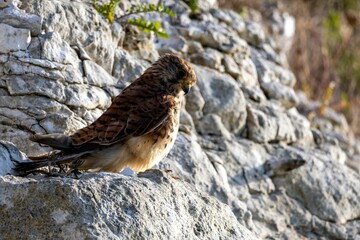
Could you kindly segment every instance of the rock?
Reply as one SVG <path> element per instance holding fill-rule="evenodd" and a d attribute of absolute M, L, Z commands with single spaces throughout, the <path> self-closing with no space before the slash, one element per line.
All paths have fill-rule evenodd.
<path fill-rule="evenodd" d="M 247 87 L 248 86 L 244 85 L 245 84 L 241 85 L 241 89 L 243 90 L 245 97 L 246 98 L 258 103 L 266 102 L 267 100 L 267 98 L 264 93 L 260 88 L 259 86 L 253 87 Z"/>
<path fill-rule="evenodd" d="M 192 62 L 199 65 L 205 66 L 210 68 L 220 70 L 218 71 L 223 72 L 224 70 L 222 64 L 223 55 L 218 51 L 214 49 L 208 48 L 207 49 L 206 47 L 205 52 L 197 53 L 190 56 L 190 58 L 191 62 Z"/>
<path fill-rule="evenodd" d="M 224 126 L 220 117 L 214 114 L 207 114 L 209 115 L 205 115 L 202 119 L 201 118 L 197 125 L 197 130 L 202 134 L 207 134 L 211 135 L 224 136 L 225 139 L 231 139 L 231 134 Z"/>
<path fill-rule="evenodd" d="M 14 5 L 10 2 L 13 2 L 8 0 L 3 2 L 9 2 L 9 5 L 1 10 L 1 5 L 0 8 L 0 23 L 3 23 L 11 26 L 17 28 L 26 29 L 30 30 L 31 34 L 31 36 L 37 36 L 40 34 L 41 30 L 41 19 L 40 17 L 36 15 L 32 15 L 20 10 Z"/>
<path fill-rule="evenodd" d="M 278 82 L 286 86 L 292 87 L 295 85 L 296 81 L 294 74 L 289 70 L 279 66 L 273 63 L 266 60 L 257 58 L 253 58 L 258 74 L 260 83 L 274 82 Z"/>
<path fill-rule="evenodd" d="M 81 85 L 77 85 L 68 85 L 65 89 L 66 105 L 74 107 L 83 107 L 87 109 L 91 109 L 98 108 L 105 109 L 110 106 L 111 102 L 110 96 L 103 90 L 100 87 Z"/>
<path fill-rule="evenodd" d="M 264 174 L 264 170 L 263 166 L 268 155 L 264 147 L 259 144 L 243 139 L 235 141 L 225 141 L 225 146 L 227 154 L 222 154 L 224 161 L 224 168 L 226 169 L 229 180 L 230 187 L 234 195 L 238 198 L 245 201 L 253 194 L 265 193 L 269 193 L 274 190 L 274 186 L 270 178 Z M 251 161 L 247 160 L 251 159 Z"/>
<path fill-rule="evenodd" d="M 101 67 L 95 63 L 91 61 L 88 60 L 83 62 L 84 67 L 84 71 L 87 79 L 88 84 L 99 87 L 111 86 L 115 85 L 116 81 L 116 80 Z"/>
<path fill-rule="evenodd" d="M 180 132 L 175 142 L 175 146 L 168 155 L 159 165 L 160 169 L 171 169 L 173 174 L 177 177 L 190 183 L 199 191 L 206 192 L 224 201 L 228 198 L 226 191 L 223 187 L 224 184 L 216 177 L 217 173 L 213 166 L 194 138 Z"/>
<path fill-rule="evenodd" d="M 146 60 L 152 62 L 156 61 L 159 57 L 159 54 L 157 50 L 156 52 L 156 46 L 154 43 L 154 34 L 149 34 L 139 30 L 136 26 L 128 25 L 126 31 L 127 34 L 125 36 L 124 43 L 123 47 L 133 56 L 137 58 Z"/>
<path fill-rule="evenodd" d="M 22 50 L 26 50 L 30 43 L 30 30 L 26 29 L 15 28 L 11 26 L 6 24 L 0 23 L 0 30 L 1 34 L 0 37 L 0 41 L 2 44 L 0 46 L 0 53 L 5 53 Z"/>
<path fill-rule="evenodd" d="M 201 94 L 199 87 L 196 85 L 194 86 L 193 86 L 191 90 L 186 97 L 186 103 L 185 107 L 186 109 L 192 117 L 194 121 L 196 121 L 202 117 L 203 115 L 202 111 L 204 107 L 205 103 L 205 101 Z"/>
<path fill-rule="evenodd" d="M 14 144 L 9 142 L 3 141 L 1 139 L 0 144 L 0 176 L 4 176 L 9 174 L 12 175 L 16 175 L 17 173 L 11 169 L 15 166 L 16 161 L 17 162 L 24 161 L 27 159 L 26 155 L 18 150 Z"/>
<path fill-rule="evenodd" d="M 251 88 L 259 85 L 257 71 L 254 62 L 247 56 L 243 54 L 237 53 L 234 54 L 234 59 L 240 70 L 239 74 L 237 77 L 237 79 L 241 84 Z"/>
<path fill-rule="evenodd" d="M 213 70 L 201 67 L 195 66 L 195 70 L 198 78 L 197 84 L 199 87 L 201 94 L 205 101 L 203 112 L 205 114 L 213 113 L 220 116 L 225 127 L 231 132 L 237 133 L 244 127 L 246 118 L 245 103 L 245 99 L 241 90 L 234 80 L 229 76 L 225 74 L 221 74 Z"/>
<path fill-rule="evenodd" d="M 265 35 L 264 31 L 262 27 L 259 23 L 253 21 L 245 20 L 245 25 L 244 32 L 240 33 L 240 36 L 246 40 L 247 42 L 251 42 L 254 45 L 258 45 L 262 44 L 265 40 Z"/>
<path fill-rule="evenodd" d="M 109 25 L 104 17 L 96 11 L 94 7 L 86 2 L 54 2 L 50 4 L 46 1 L 41 1 L 29 0 L 27 11 L 42 17 L 44 27 L 46 32 L 57 32 L 62 39 L 70 45 L 77 45 L 83 48 L 90 57 L 95 62 L 105 69 L 109 73 L 111 73 L 114 59 L 115 48 L 123 41 L 124 33 L 120 25 L 116 23 Z"/>
<path fill-rule="evenodd" d="M 196 41 L 189 41 L 188 44 L 188 52 L 191 54 L 200 53 L 204 51 L 204 49 L 201 44 L 202 43 L 200 43 Z"/>
<path fill-rule="evenodd" d="M 198 22 L 189 26 L 185 28 L 180 28 L 180 33 L 184 35 L 192 40 L 198 41 L 204 45 L 202 46 L 210 47 L 222 51 L 226 53 L 232 53 L 238 51 L 242 53 L 246 53 L 250 51 L 247 44 L 244 40 L 240 38 L 236 32 L 228 27 L 211 22 L 202 21 L 202 23 Z"/>
<path fill-rule="evenodd" d="M 251 140 L 260 143 L 278 141 L 282 140 L 288 142 L 292 142 L 295 141 L 295 137 L 293 134 L 293 127 L 289 118 L 285 114 L 278 111 L 269 106 L 254 105 L 254 107 L 248 105 L 248 121 L 247 119 L 248 136 Z M 283 140 L 278 134 L 280 131 L 280 127 L 282 129 L 283 135 Z"/>
<path fill-rule="evenodd" d="M 21 77 L 14 75 L 11 77 L 6 79 L 7 87 L 10 95 L 19 95 L 34 94 L 51 98 L 63 103 L 65 100 L 64 85 L 57 81 L 36 76 L 30 76 L 28 75 Z"/>
<path fill-rule="evenodd" d="M 278 82 L 265 82 L 261 84 L 261 87 L 264 92 L 268 98 L 277 100 L 280 104 L 286 108 L 291 108 L 297 106 L 299 102 L 299 100 L 293 89 L 289 87 L 283 85 Z"/>
<path fill-rule="evenodd" d="M 127 239 L 149 238 L 154 239 L 183 239 L 204 238 L 245 239 L 258 239 L 252 233 L 238 222 L 229 207 L 202 193 L 196 193 L 189 185 L 165 176 L 161 171 L 145 172 L 137 178 L 123 176 L 116 174 L 83 174 L 79 180 L 68 178 L 45 178 L 41 177 L 21 178 L 10 176 L 0 177 L 1 193 L 0 203 L 2 220 L 0 226 L 0 233 L 5 239 L 18 238 L 26 238 L 30 236 L 37 238 L 91 238 L 95 237 L 104 238 L 109 237 Z M 27 223 L 19 226 L 18 221 Z M 43 201 L 48 202 L 44 206 Z"/>
<path fill-rule="evenodd" d="M 126 50 L 120 49 L 116 49 L 115 53 L 113 70 L 112 74 L 117 80 L 118 78 L 118 84 L 125 86 L 138 77 L 142 74 L 147 67 L 149 67 L 149 63 L 137 59 L 129 54 Z"/>
<path fill-rule="evenodd" d="M 225 71 L 233 77 L 236 78 L 241 74 L 240 69 L 232 57 L 228 55 L 224 55 L 224 58 L 222 62 L 225 68 Z"/>
<path fill-rule="evenodd" d="M 245 225 L 252 230 L 253 226 L 251 218 L 251 213 L 247 211 L 246 206 L 235 197 L 230 190 L 227 181 L 227 177 L 224 173 L 224 167 L 222 161 L 216 156 L 208 151 L 204 153 L 194 137 L 190 137 L 180 132 L 173 148 L 165 159 L 160 162 L 160 169 L 171 169 L 175 177 L 184 180 L 192 185 L 200 192 L 206 192 L 211 195 L 214 196 L 221 201 L 230 205 L 237 218 L 240 223 Z"/>
<path fill-rule="evenodd" d="M 213 16 L 219 20 L 229 25 L 240 34 L 244 32 L 246 27 L 245 22 L 241 16 L 232 10 L 228 9 L 224 9 L 214 8 L 210 10 L 210 11 Z"/>
<path fill-rule="evenodd" d="M 79 61 L 77 54 L 74 49 L 71 48 L 69 44 L 65 41 L 63 41 L 59 33 L 55 32 L 51 32 L 41 37 L 40 39 L 42 47 L 42 58 L 45 59 L 55 62 L 59 63 L 68 64 L 73 64 Z"/>
<path fill-rule="evenodd" d="M 360 188 L 360 176 L 346 167 L 340 164 L 334 159 L 330 158 L 317 150 L 310 150 L 306 153 L 296 149 L 290 149 L 293 153 L 301 156 L 301 158 L 306 159 L 307 164 L 295 171 L 290 172 L 287 176 L 275 178 L 274 182 L 277 188 L 284 188 L 289 196 L 299 200 L 304 203 L 306 207 L 312 214 L 325 221 L 329 221 L 334 223 L 343 224 L 350 220 L 360 217 L 360 207 L 356 203 L 360 201 L 360 193 L 358 192 Z M 322 204 L 325 200 L 326 204 Z"/>
<path fill-rule="evenodd" d="M 164 52 L 170 50 L 168 49 L 173 49 L 178 52 L 181 53 L 187 53 L 189 48 L 189 47 L 185 38 L 178 34 L 178 31 L 172 27 L 173 29 L 169 31 L 170 25 L 169 27 L 165 27 L 165 31 L 171 36 L 168 38 L 157 38 L 155 41 L 157 50 L 160 51 Z"/>

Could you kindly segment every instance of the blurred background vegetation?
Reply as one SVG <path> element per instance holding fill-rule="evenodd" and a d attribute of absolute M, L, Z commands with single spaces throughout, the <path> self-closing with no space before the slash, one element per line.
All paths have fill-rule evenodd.
<path fill-rule="evenodd" d="M 238 12 L 243 12 L 245 8 L 251 8 L 261 12 L 266 11 L 264 2 L 275 2 L 280 6 L 282 11 L 285 11 L 296 18 L 296 31 L 293 46 L 288 54 L 289 63 L 297 78 L 297 88 L 302 90 L 311 99 L 324 101 L 324 97 L 330 88 L 334 87 L 331 98 L 328 105 L 335 110 L 343 112 L 346 116 L 354 132 L 359 136 L 360 134 L 360 0 L 275 0 L 271 1 L 259 0 L 219 0 L 220 6 L 224 8 L 230 8 Z"/>

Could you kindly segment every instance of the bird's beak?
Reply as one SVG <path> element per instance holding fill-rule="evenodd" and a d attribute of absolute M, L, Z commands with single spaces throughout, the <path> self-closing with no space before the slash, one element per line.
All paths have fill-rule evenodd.
<path fill-rule="evenodd" d="M 190 91 L 191 87 L 192 86 L 186 85 L 181 89 L 184 91 L 185 95 Z"/>

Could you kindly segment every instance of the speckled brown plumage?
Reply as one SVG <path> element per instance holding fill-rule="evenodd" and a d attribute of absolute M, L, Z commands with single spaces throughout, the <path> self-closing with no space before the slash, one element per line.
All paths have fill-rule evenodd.
<path fill-rule="evenodd" d="M 32 157 L 36 161 L 28 163 L 21 163 L 14 169 L 20 171 L 29 171 L 47 165 L 49 160 L 53 163 L 76 163 L 76 168 L 81 169 L 95 171 L 103 170 L 113 172 L 118 172 L 127 166 L 138 172 L 148 169 L 160 161 L 170 150 L 174 143 L 178 129 L 180 108 L 183 97 L 196 82 L 196 76 L 191 66 L 184 60 L 174 54 L 166 54 L 157 61 L 149 68 L 142 75 L 126 88 L 113 101 L 110 107 L 92 124 L 79 130 L 70 136 L 59 134 L 35 135 L 29 138 L 33 141 L 46 144 L 60 150 L 50 155 Z"/>

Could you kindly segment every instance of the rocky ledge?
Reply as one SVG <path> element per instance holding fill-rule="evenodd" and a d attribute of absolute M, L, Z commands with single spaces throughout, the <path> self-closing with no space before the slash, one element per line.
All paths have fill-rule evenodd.
<path fill-rule="evenodd" d="M 320 112 L 321 105 L 306 98 L 303 93 L 293 91 L 296 80 L 287 63 L 286 56 L 294 31 L 294 19 L 286 13 L 279 12 L 275 4 L 268 5 L 268 13 L 261 14 L 249 9 L 246 16 L 218 8 L 215 0 L 201 1 L 201 12 L 194 17 L 186 4 L 181 1 L 165 1 L 177 14 L 177 18 L 163 17 L 161 21 L 171 38 L 165 40 L 117 23 L 110 25 L 92 6 L 92 1 L 9 1 L 0 1 L 0 127 L 1 135 L 0 150 L 1 172 L 0 185 L 0 235 L 6 238 L 115 239 L 316 239 L 360 239 L 360 141 L 353 136 L 344 116 L 328 108 Z M 159 171 L 149 171 L 138 176 L 128 177 L 117 174 L 83 174 L 80 179 L 64 178 L 50 178 L 42 175 L 19 177 L 11 169 L 15 161 L 23 161 L 27 156 L 50 150 L 29 141 L 27 137 L 34 133 L 72 132 L 92 122 L 108 107 L 112 98 L 160 55 L 171 51 L 191 61 L 197 73 L 198 83 L 187 96 L 181 116 L 181 130 L 173 149 L 158 167 L 173 170 L 170 176 Z M 121 14 L 131 4 L 124 0 L 117 14 Z M 159 15 L 149 14 L 146 18 L 158 20 Z M 268 24 L 271 31 L 264 31 L 263 23 Z"/>

